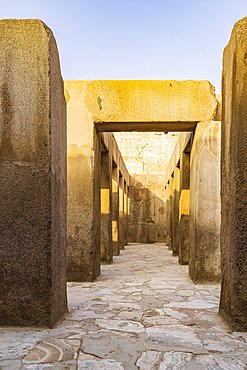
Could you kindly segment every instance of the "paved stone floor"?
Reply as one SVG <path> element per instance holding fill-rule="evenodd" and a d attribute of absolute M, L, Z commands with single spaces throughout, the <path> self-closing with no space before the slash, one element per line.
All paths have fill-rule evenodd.
<path fill-rule="evenodd" d="M 141 245 L 133 244 L 127 246 L 120 256 L 114 258 L 114 263 L 109 266 L 102 266 L 102 274 L 92 283 L 68 283 L 69 313 L 66 320 L 53 329 L 32 329 L 0 328 L 0 370 L 46 370 L 50 369 L 65 370 L 146 370 L 185 369 L 189 370 L 212 369 L 222 370 L 231 369 L 247 369 L 247 333 L 232 333 L 217 316 L 220 290 L 219 285 L 194 285 L 188 277 L 187 266 L 180 266 L 175 258 L 164 244 L 151 244 Z"/>

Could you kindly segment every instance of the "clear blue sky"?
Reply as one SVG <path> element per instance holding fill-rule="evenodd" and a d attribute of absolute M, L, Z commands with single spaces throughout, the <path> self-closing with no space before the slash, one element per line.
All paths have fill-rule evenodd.
<path fill-rule="evenodd" d="M 2 1 L 0 6 L 1 18 L 37 18 L 42 20 L 52 29 L 58 44 L 62 69 L 63 78 L 67 80 L 80 79 L 84 80 L 111 79 L 157 79 L 164 80 L 168 79 L 181 80 L 191 79 L 198 80 L 206 79 L 216 86 L 216 92 L 220 93 L 223 50 L 229 40 L 232 28 L 235 22 L 247 15 L 247 0 L 8 0 Z"/>

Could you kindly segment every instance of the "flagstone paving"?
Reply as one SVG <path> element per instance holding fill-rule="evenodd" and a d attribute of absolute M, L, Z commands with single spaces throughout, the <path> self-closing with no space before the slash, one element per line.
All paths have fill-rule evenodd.
<path fill-rule="evenodd" d="M 223 323 L 217 313 L 220 293 L 220 285 L 194 285 L 189 278 L 187 266 L 180 266 L 167 247 L 163 244 L 131 244 L 115 258 L 113 265 L 104 265 L 100 276 L 92 283 L 68 283 L 69 313 L 64 321 L 52 329 L 16 328 L 0 328 L 0 370 L 153 370 L 178 370 L 183 369 L 190 370 L 211 369 L 224 370 L 231 369 L 238 370 L 247 369 L 247 333 L 233 332 Z"/>

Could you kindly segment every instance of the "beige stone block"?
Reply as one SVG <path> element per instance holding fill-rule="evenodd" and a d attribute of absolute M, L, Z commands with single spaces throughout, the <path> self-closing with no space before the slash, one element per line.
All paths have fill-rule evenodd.
<path fill-rule="evenodd" d="M 87 110 L 100 131 L 150 131 L 150 122 L 154 131 L 164 130 L 169 131 L 171 126 L 179 131 L 188 131 L 194 128 L 197 121 L 212 120 L 216 107 L 217 103 L 213 87 L 208 81 L 105 81 L 83 81 L 83 90 L 85 105 Z"/>

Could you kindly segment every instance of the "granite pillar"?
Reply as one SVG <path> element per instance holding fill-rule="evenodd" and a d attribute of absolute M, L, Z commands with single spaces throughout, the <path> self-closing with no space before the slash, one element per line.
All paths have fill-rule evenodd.
<path fill-rule="evenodd" d="M 120 172 L 119 177 L 119 246 L 120 250 L 123 250 L 124 248 L 124 178 Z"/>
<path fill-rule="evenodd" d="M 99 133 L 96 128 L 92 119 L 86 109 L 82 97 L 86 84 L 82 81 L 66 81 L 65 86 L 67 105 L 68 135 L 67 151 L 68 169 L 68 225 L 67 280 L 79 282 L 88 281 L 92 281 L 100 274 L 101 221 L 100 186 L 101 150 L 101 144 Z"/>
<path fill-rule="evenodd" d="M 198 123 L 195 131 L 191 153 L 190 178 L 190 212 L 189 216 L 190 238 L 190 247 L 189 272 L 190 276 L 195 283 L 219 282 L 221 278 L 220 259 L 220 221 L 221 217 L 220 212 L 221 211 L 220 204 L 220 122 L 212 121 L 205 121 Z"/>
<path fill-rule="evenodd" d="M 112 159 L 109 152 L 101 152 L 101 259 L 101 263 L 106 264 L 110 264 L 113 259 L 112 236 L 112 201 L 111 197 L 112 193 Z"/>
<path fill-rule="evenodd" d="M 183 152 L 181 156 L 180 161 L 180 188 L 179 211 L 179 263 L 182 265 L 187 265 L 189 262 L 189 210 L 190 188 L 190 153 Z"/>
<path fill-rule="evenodd" d="M 113 161 L 112 168 L 112 237 L 113 251 L 113 255 L 115 256 L 119 255 L 119 203 L 119 190 L 118 192 L 119 184 L 119 171 L 117 166 Z"/>
<path fill-rule="evenodd" d="M 124 182 L 124 245 L 127 245 L 127 238 L 128 220 L 128 193 L 127 184 L 125 180 Z"/>
<path fill-rule="evenodd" d="M 167 183 L 166 188 L 166 245 L 169 246 L 170 236 L 170 208 L 169 204 L 170 200 L 170 179 Z"/>
<path fill-rule="evenodd" d="M 0 198 L 1 202 L 0 213 L 0 325 L 7 325 L 51 327 L 64 316 L 67 310 L 66 283 L 66 107 L 57 46 L 51 30 L 40 20 L 0 20 L 0 98 L 1 102 L 0 117 Z"/>
<path fill-rule="evenodd" d="M 247 169 L 247 66 L 246 62 L 247 48 L 247 16 L 235 24 L 230 41 L 224 51 L 223 64 L 222 93 L 222 130 L 221 147 L 222 151 L 221 174 L 221 186 L 222 220 L 221 224 L 222 284 L 220 306 L 220 313 L 230 325 L 232 330 L 243 331 L 247 331 L 247 218 L 247 183 L 246 179 Z"/>
<path fill-rule="evenodd" d="M 174 182 L 174 172 L 173 172 L 170 179 L 170 184 L 169 188 L 170 192 L 169 201 L 169 217 L 170 215 L 169 224 L 169 249 L 172 250 L 173 246 L 173 200 Z"/>
<path fill-rule="evenodd" d="M 180 185 L 180 167 L 179 169 L 180 164 L 179 164 L 175 167 L 174 172 L 174 180 L 173 201 L 173 243 L 172 248 L 173 254 L 174 256 L 178 256 L 179 250 L 179 205 Z"/>

